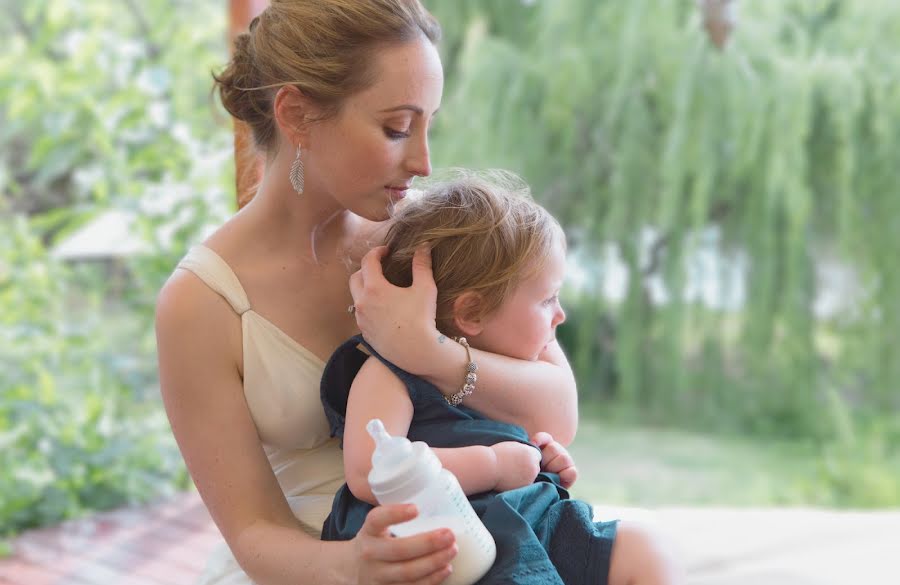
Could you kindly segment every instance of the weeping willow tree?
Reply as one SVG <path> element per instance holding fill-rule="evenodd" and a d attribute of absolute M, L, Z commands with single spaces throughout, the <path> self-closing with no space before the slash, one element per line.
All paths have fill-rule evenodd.
<path fill-rule="evenodd" d="M 437 164 L 511 168 L 531 182 L 535 196 L 557 214 L 569 232 L 572 251 L 596 269 L 591 286 L 569 295 L 569 322 L 561 333 L 579 378 L 582 395 L 611 399 L 653 418 L 820 437 L 874 412 L 898 420 L 900 368 L 900 122 L 900 4 L 892 0 L 762 0 L 742 3 L 739 25 L 722 51 L 708 40 L 694 1 L 561 0 L 529 2 L 466 0 L 429 3 L 444 25 L 447 90 L 433 136 Z M 689 293 L 692 265 L 703 242 L 738 268 L 745 293 L 736 307 L 710 306 Z M 824 313 L 815 308 L 831 286 L 825 278 L 828 266 L 838 266 L 856 291 L 836 310 Z M 627 288 L 621 300 L 599 294 L 611 245 L 627 268 Z M 723 270 L 715 276 L 724 287 L 729 279 Z"/>

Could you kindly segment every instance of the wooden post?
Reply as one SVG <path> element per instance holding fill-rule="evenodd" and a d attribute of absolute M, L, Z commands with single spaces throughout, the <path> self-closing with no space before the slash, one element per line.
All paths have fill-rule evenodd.
<path fill-rule="evenodd" d="M 255 151 L 252 136 L 249 128 L 245 123 L 234 120 L 234 155 L 236 171 L 236 188 L 238 208 L 242 207 L 251 199 L 261 175 L 262 167 L 262 160 Z M 237 35 L 247 30 L 252 19 L 263 11 L 268 6 L 268 0 L 229 0 L 229 46 L 233 48 L 233 42 Z"/>

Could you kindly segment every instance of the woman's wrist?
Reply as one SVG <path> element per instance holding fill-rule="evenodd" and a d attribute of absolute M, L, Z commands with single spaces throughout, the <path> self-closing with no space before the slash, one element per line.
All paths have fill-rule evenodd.
<path fill-rule="evenodd" d="M 357 546 L 355 540 L 333 542 L 322 541 L 323 547 L 329 547 L 335 552 L 329 556 L 324 550 L 325 556 L 333 559 L 331 575 L 329 582 L 338 585 L 358 585 L 360 581 Z"/>
<path fill-rule="evenodd" d="M 436 331 L 432 342 L 424 345 L 423 349 L 426 354 L 421 366 L 429 368 L 417 374 L 433 384 L 447 397 L 454 395 L 463 387 L 466 377 L 470 354 L 463 345 L 449 337 Z"/>

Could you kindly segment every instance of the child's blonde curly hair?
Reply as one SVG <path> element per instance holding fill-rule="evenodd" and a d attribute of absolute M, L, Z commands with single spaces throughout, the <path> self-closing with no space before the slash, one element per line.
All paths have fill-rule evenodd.
<path fill-rule="evenodd" d="M 385 242 L 390 250 L 382 262 L 385 277 L 394 285 L 408 287 L 412 281 L 412 256 L 422 243 L 431 247 L 433 273 L 437 288 L 437 328 L 445 334 L 457 335 L 453 312 L 454 302 L 463 292 L 472 291 L 478 294 L 477 317 L 484 317 L 496 310 L 518 284 L 543 268 L 555 242 L 565 246 L 565 236 L 557 221 L 531 198 L 529 188 L 519 177 L 506 171 L 472 172 L 457 171 L 453 179 L 434 182 L 418 195 L 412 195 L 397 206 L 390 222 Z"/>

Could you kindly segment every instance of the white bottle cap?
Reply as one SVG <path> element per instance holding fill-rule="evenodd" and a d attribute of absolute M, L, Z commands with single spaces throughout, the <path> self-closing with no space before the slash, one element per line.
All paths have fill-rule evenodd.
<path fill-rule="evenodd" d="M 426 486 L 430 479 L 440 471 L 441 465 L 437 457 L 424 442 L 411 443 L 406 437 L 393 437 L 387 433 L 380 419 L 371 419 L 366 428 L 375 443 L 375 449 L 372 456 L 372 469 L 367 477 L 374 496 L 381 503 L 397 503 L 408 500 Z"/>

